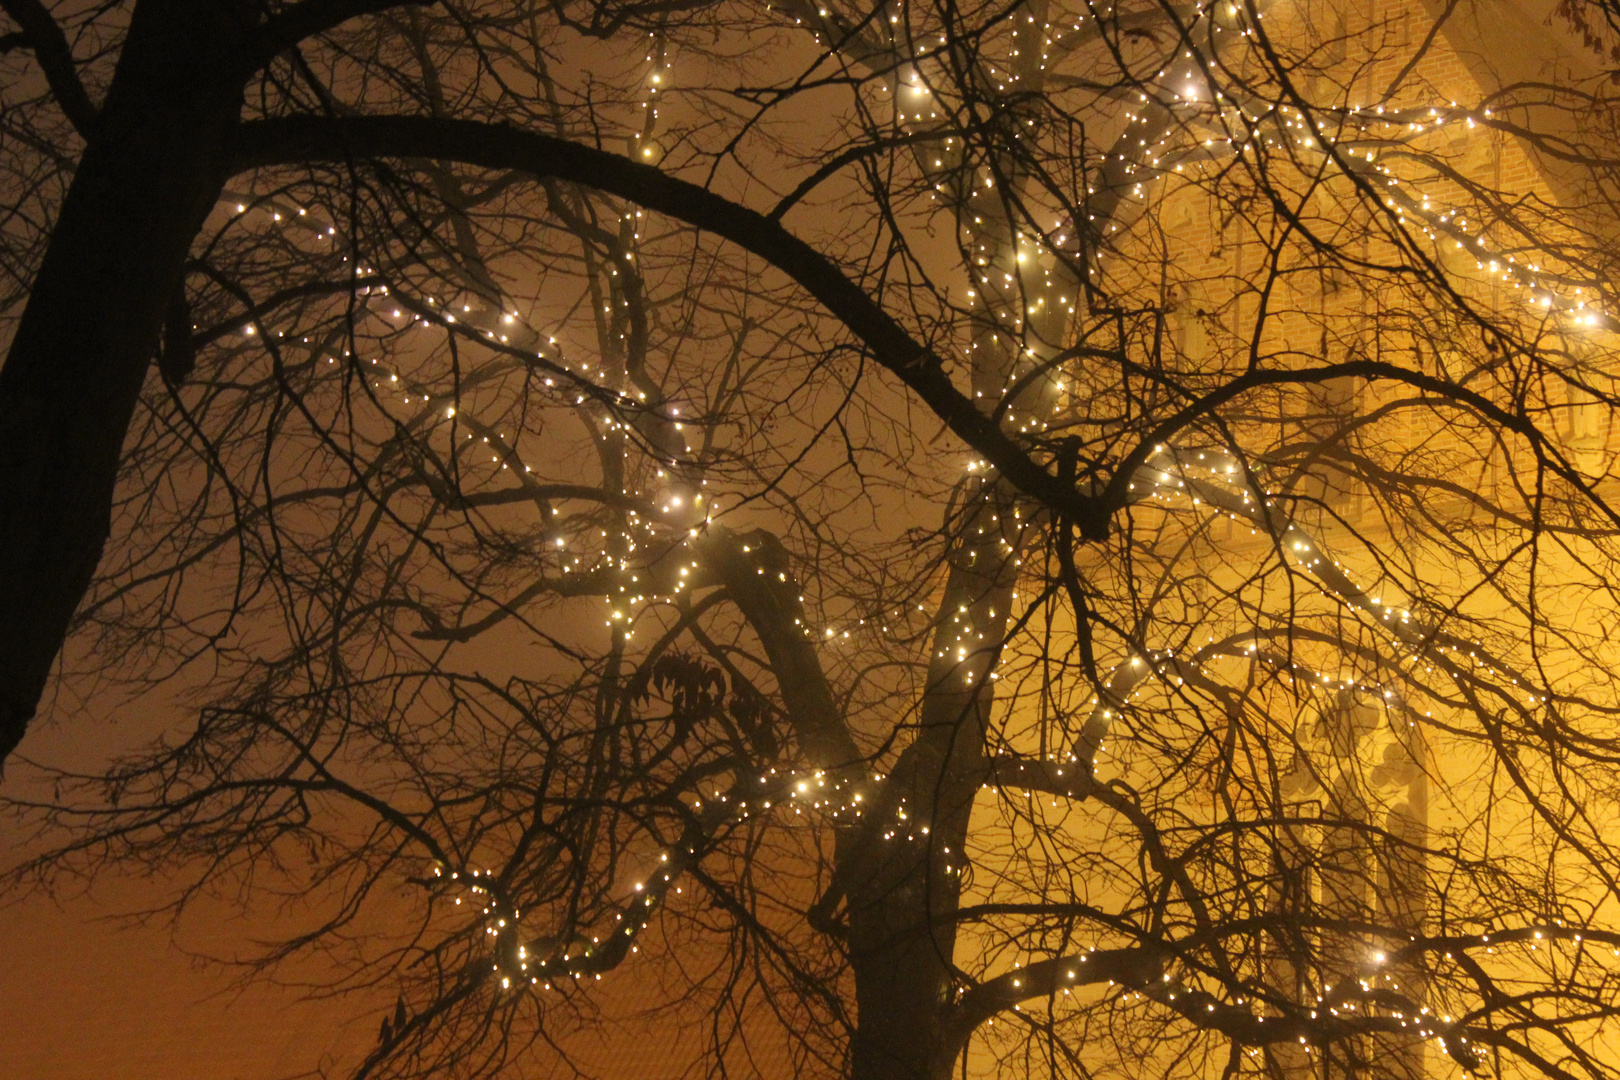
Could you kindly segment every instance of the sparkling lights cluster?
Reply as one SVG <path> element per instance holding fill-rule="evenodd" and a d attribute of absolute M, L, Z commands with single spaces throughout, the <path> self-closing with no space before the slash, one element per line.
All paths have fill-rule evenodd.
<path fill-rule="evenodd" d="M 886 87 L 897 131 L 915 139 L 917 165 L 953 222 L 970 283 L 964 299 L 976 329 L 964 346 L 976 399 L 990 403 L 1008 431 L 1033 438 L 1047 432 L 1066 392 L 1056 342 L 1107 279 L 1104 265 L 1156 187 L 1199 168 L 1222 168 L 1269 152 L 1333 162 L 1377 201 L 1399 233 L 1470 255 L 1483 281 L 1523 292 L 1526 302 L 1581 328 L 1608 328 L 1611 318 L 1592 285 L 1493 244 L 1487 225 L 1423 192 L 1424 139 L 1499 124 L 1489 109 L 1361 107 L 1310 110 L 1247 99 L 1216 80 L 1226 42 L 1251 40 L 1269 4 L 1194 4 L 1182 36 L 1194 47 L 1144 83 L 1121 117 L 1122 132 L 1089 181 L 1084 222 L 1056 221 L 1050 235 L 1008 218 L 1004 195 L 1019 177 L 1007 161 L 970 162 L 944 72 L 952 45 L 909 37 L 902 8 L 867 28 L 811 0 L 778 1 L 773 8 L 824 41 L 895 74 Z M 794 577 L 730 534 L 685 437 L 692 420 L 620 369 L 576 360 L 509 306 L 419 295 L 373 268 L 356 268 L 351 284 L 368 313 L 392 327 L 459 335 L 535 373 L 560 405 L 590 410 L 603 439 L 635 440 L 659 465 L 647 491 L 626 484 L 622 528 L 614 537 L 548 536 L 558 576 L 534 586 L 604 597 L 605 626 L 628 642 L 640 608 L 719 581 L 717 563 L 736 548 L 782 598 L 803 640 L 825 644 L 848 640 L 848 628 L 809 625 Z M 927 843 L 929 830 L 877 775 L 766 768 L 705 799 L 693 799 L 680 839 L 647 859 L 651 870 L 599 918 L 595 933 L 558 949 L 536 943 L 497 875 L 468 868 L 435 868 L 435 876 L 456 906 L 477 908 L 501 987 L 555 988 L 565 980 L 598 979 L 638 951 L 638 935 L 731 827 L 769 813 L 865 827 L 886 842 Z M 1120 994 L 1147 998 L 1253 1045 L 1280 1040 L 1260 1030 L 1269 1023 L 1308 1047 L 1340 1030 L 1319 1021 L 1355 1018 L 1363 1031 L 1404 1031 L 1437 1044 L 1468 1069 L 1480 1063 L 1465 1026 L 1400 995 L 1389 969 L 1419 955 L 1602 942 L 1620 956 L 1620 936 L 1549 925 L 1400 944 L 1369 958 L 1362 979 L 1327 990 L 1305 1017 L 1214 994 L 1171 975 L 1126 983 L 1096 949 L 1007 973 L 967 993 L 1004 987 L 1006 1008 L 1090 982 L 1118 983 Z M 1439 670 L 1456 683 L 1488 689 L 1507 679 L 1522 710 L 1552 709 L 1552 694 L 1474 643 L 1448 635 L 1411 610 L 1362 588 L 1320 542 L 1284 514 L 1245 460 L 1233 451 L 1158 446 L 1125 483 L 1133 501 L 1222 516 L 1266 538 L 1289 566 L 1400 647 L 1409 682 Z M 993 680 L 1027 541 L 1039 531 L 982 462 L 971 460 L 965 485 L 974 493 L 956 558 L 962 583 L 947 591 L 934 623 L 931 682 L 969 693 Z M 1337 678 L 1270 646 L 1270 632 L 1256 627 L 1186 651 L 1143 649 L 1107 674 L 1072 744 L 1050 756 L 1070 795 L 1089 791 L 1114 720 L 1153 679 L 1172 685 L 1205 676 L 1214 657 L 1247 656 L 1285 671 L 1300 684 L 1377 696 L 1396 713 L 1409 709 L 1396 681 Z M 379 359 L 342 354 L 322 357 L 326 366 L 360 371 L 375 399 L 410 430 L 444 429 L 456 452 L 542 498 L 546 492 L 514 436 L 467 408 L 465 386 L 447 392 Z M 1049 57 L 1097 39 L 1113 8 L 1061 21 L 1015 25 L 1010 56 L 986 69 L 999 93 L 1034 92 L 1048 73 Z M 630 137 L 634 157 L 659 161 L 657 102 L 674 80 L 665 44 L 651 39 L 643 126 Z M 329 215 L 258 197 L 234 207 L 331 244 L 341 239 Z M 635 275 L 641 212 L 625 214 L 608 276 Z M 237 331 L 270 343 L 282 334 L 251 314 Z M 611 317 L 630 301 L 611 291 L 603 313 Z M 942 872 L 959 877 L 965 868 L 959 854 Z"/>

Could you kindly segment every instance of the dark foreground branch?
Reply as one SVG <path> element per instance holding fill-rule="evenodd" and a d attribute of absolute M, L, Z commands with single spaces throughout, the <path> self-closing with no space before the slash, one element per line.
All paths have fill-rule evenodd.
<path fill-rule="evenodd" d="M 491 169 L 509 170 L 581 184 L 613 195 L 720 236 L 763 259 L 803 287 L 865 344 L 877 361 L 901 378 L 958 436 L 997 469 L 1013 486 L 1073 521 L 1087 540 L 1106 537 L 1108 519 L 1097 499 L 1081 493 L 1049 472 L 951 382 L 939 357 L 915 339 L 829 259 L 765 215 L 628 158 L 552 136 L 482 122 L 421 117 L 368 117 L 334 118 L 299 116 L 246 123 L 237 134 L 233 164 L 236 170 L 324 161 L 344 162 L 370 158 L 450 160 Z"/>

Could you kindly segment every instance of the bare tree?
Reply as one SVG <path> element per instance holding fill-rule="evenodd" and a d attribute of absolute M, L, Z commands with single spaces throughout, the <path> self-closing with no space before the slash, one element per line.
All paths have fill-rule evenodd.
<path fill-rule="evenodd" d="M 1606 1078 L 1617 1010 L 1611 644 L 1618 517 L 1609 503 L 1613 121 L 1603 80 L 1491 80 L 1459 42 L 1485 31 L 1462 4 L 1416 20 L 1408 5 L 1164 2 L 909 6 L 624 4 L 153 3 L 58 14 L 8 0 L 19 78 L 6 166 L 18 196 L 6 254 L 19 314 L 0 387 L 2 719 L 19 740 L 73 615 L 105 667 L 64 676 L 164 679 L 205 658 L 194 724 L 100 776 L 56 773 L 52 800 L 12 799 L 55 844 L 21 879 L 138 862 L 174 873 L 179 909 L 201 889 L 314 896 L 323 916 L 263 961 L 326 949 L 339 986 L 399 988 L 359 1076 L 497 1075 L 589 1015 L 594 989 L 643 965 L 680 981 L 712 1016 L 711 1067 L 732 1069 L 753 1039 L 785 1040 L 801 1073 L 941 1079 L 976 1062 L 1008 1072 L 1326 1075 L 1416 1076 L 1436 1068 Z M 1602 40 L 1602 7 L 1569 7 L 1547 28 Z"/>

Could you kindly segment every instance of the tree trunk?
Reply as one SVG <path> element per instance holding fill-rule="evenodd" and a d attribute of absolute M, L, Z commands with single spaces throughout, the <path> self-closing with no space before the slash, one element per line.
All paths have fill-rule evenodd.
<path fill-rule="evenodd" d="M 964 853 L 974 801 L 986 775 L 985 736 L 994 699 L 990 677 L 1004 639 L 1016 565 L 1007 550 L 1012 501 L 991 483 L 961 529 L 968 539 L 955 550 L 944 593 L 948 603 L 938 622 L 916 740 L 902 756 L 890 780 L 902 799 L 885 805 L 886 819 L 869 821 L 864 847 L 869 861 L 850 897 L 850 955 L 856 983 L 858 1026 L 852 1046 L 854 1080 L 947 1080 L 956 1057 L 954 961 Z"/>
<path fill-rule="evenodd" d="M 17 745 L 36 709 L 72 617 L 91 580 L 109 530 L 111 504 L 123 442 L 169 301 L 181 284 L 186 252 L 223 185 L 222 146 L 240 116 L 245 77 L 241 46 L 258 13 L 248 0 L 140 0 L 105 103 L 69 189 L 0 377 L 0 762 Z"/>

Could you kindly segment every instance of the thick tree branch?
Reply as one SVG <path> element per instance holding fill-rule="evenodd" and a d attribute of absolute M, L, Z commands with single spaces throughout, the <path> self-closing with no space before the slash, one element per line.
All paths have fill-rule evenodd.
<path fill-rule="evenodd" d="M 1034 791 L 1083 800 L 1093 794 L 1097 786 L 1088 769 L 1074 762 L 1068 763 L 1010 755 L 998 755 L 989 761 L 992 780 L 1000 787 Z"/>
<path fill-rule="evenodd" d="M 1054 957 L 1038 961 L 987 980 L 965 993 L 957 1004 L 957 1021 L 971 1030 L 996 1013 L 1024 1001 L 1046 997 L 1065 988 L 1108 982 L 1139 989 L 1162 976 L 1170 955 L 1167 949 L 1142 946 L 1112 949 L 1092 950 L 1080 955 Z"/>
<path fill-rule="evenodd" d="M 724 584 L 764 646 L 799 743 L 815 767 L 841 771 L 857 764 L 862 757 L 837 705 L 815 648 L 806 632 L 797 583 L 787 576 L 785 552 L 773 536 L 763 532 L 749 533 L 747 547 L 729 530 L 710 524 L 693 550 L 704 555 L 699 573 Z"/>
<path fill-rule="evenodd" d="M 980 454 L 1019 490 L 1075 521 L 1085 539 L 1105 538 L 1109 521 L 1098 500 L 1066 485 L 1029 456 L 1024 449 L 952 383 L 939 356 L 910 336 L 873 298 L 826 257 L 764 215 L 700 187 L 624 157 L 551 136 L 481 122 L 420 117 L 371 117 L 331 118 L 300 116 L 245 123 L 236 134 L 233 166 L 237 170 L 319 161 L 348 161 L 360 158 L 431 158 L 564 180 L 601 190 L 722 237 L 767 261 L 808 291 L 867 346 L 877 361 L 901 378 L 961 440 Z"/>
<path fill-rule="evenodd" d="M 70 622 L 94 574 L 106 538 L 124 438 L 185 268 L 189 245 L 219 198 L 228 133 L 240 120 L 244 89 L 233 61 L 260 8 L 251 0 L 169 0 L 136 5 L 104 104 L 63 199 L 0 374 L 0 610 L 0 757 L 12 749 L 34 715 Z M 36 19 L 39 6 L 9 3 L 13 15 Z"/>
<path fill-rule="evenodd" d="M 0 6 L 20 27 L 27 43 L 33 52 L 59 105 L 81 136 L 88 139 L 95 129 L 98 119 L 98 111 L 77 75 L 70 47 L 61 29 L 40 0 L 0 0 Z"/>

